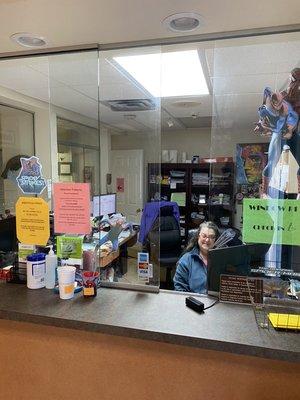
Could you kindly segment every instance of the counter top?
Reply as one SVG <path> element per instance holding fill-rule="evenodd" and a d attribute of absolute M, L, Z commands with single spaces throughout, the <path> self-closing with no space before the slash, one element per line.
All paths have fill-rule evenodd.
<path fill-rule="evenodd" d="M 51 290 L 44 289 L 30 290 L 24 285 L 0 283 L 0 318 L 5 319 L 68 328 L 169 343 L 206 349 L 295 362 L 300 362 L 300 337 L 299 333 L 290 332 L 262 329 L 257 326 L 252 308 L 248 306 L 220 303 L 207 310 L 203 314 L 199 314 L 185 306 L 185 300 L 186 294 L 166 291 L 161 291 L 157 294 L 105 288 L 99 288 L 97 298 L 85 299 L 81 293 L 77 293 L 72 300 L 62 300 Z M 208 306 L 215 301 L 204 296 L 200 299 Z"/>

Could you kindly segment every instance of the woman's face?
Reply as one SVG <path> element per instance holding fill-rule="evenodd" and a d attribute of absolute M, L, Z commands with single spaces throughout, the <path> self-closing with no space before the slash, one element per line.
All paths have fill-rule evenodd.
<path fill-rule="evenodd" d="M 214 230 L 206 227 L 203 227 L 200 232 L 198 238 L 198 243 L 200 250 L 200 252 L 207 253 L 209 249 L 211 249 L 215 243 L 216 237 Z"/>

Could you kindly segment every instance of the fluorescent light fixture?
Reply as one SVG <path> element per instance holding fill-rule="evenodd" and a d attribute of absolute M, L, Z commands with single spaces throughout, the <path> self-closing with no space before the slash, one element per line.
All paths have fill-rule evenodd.
<path fill-rule="evenodd" d="M 161 53 L 131 56 L 114 57 L 114 60 L 151 94 L 155 97 L 171 97 L 176 96 L 205 95 L 209 94 L 208 88 L 197 50 Z"/>

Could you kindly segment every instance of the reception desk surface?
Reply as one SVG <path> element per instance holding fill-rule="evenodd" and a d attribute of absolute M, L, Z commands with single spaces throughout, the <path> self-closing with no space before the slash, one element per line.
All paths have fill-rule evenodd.
<path fill-rule="evenodd" d="M 157 294 L 115 289 L 99 288 L 97 297 L 92 299 L 85 299 L 81 293 L 77 293 L 72 300 L 60 300 L 58 295 L 48 289 L 30 290 L 23 285 L 0 283 L 0 318 L 10 320 L 75 329 L 140 339 L 156 341 L 231 353 L 296 362 L 300 362 L 300 335 L 294 332 L 276 331 L 271 327 L 267 330 L 259 328 L 256 323 L 254 313 L 251 307 L 232 304 L 218 303 L 201 315 L 185 306 L 185 294 L 163 291 Z M 213 299 L 201 295 L 201 300 L 208 306 L 213 303 Z"/>

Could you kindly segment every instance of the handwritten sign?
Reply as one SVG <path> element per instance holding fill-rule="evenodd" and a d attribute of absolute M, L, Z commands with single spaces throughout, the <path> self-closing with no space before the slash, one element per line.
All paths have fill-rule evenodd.
<path fill-rule="evenodd" d="M 244 199 L 243 204 L 243 238 L 244 242 L 257 243 L 284 244 L 293 245 L 300 245 L 300 200 L 258 199 Z"/>
<path fill-rule="evenodd" d="M 89 234 L 91 230 L 90 217 L 90 183 L 53 183 L 54 201 L 54 229 L 56 233 L 81 234 Z"/>
<path fill-rule="evenodd" d="M 17 238 L 21 243 L 29 245 L 46 245 L 50 235 L 49 212 L 48 204 L 42 198 L 28 197 L 20 197 L 16 204 L 16 220 Z"/>

